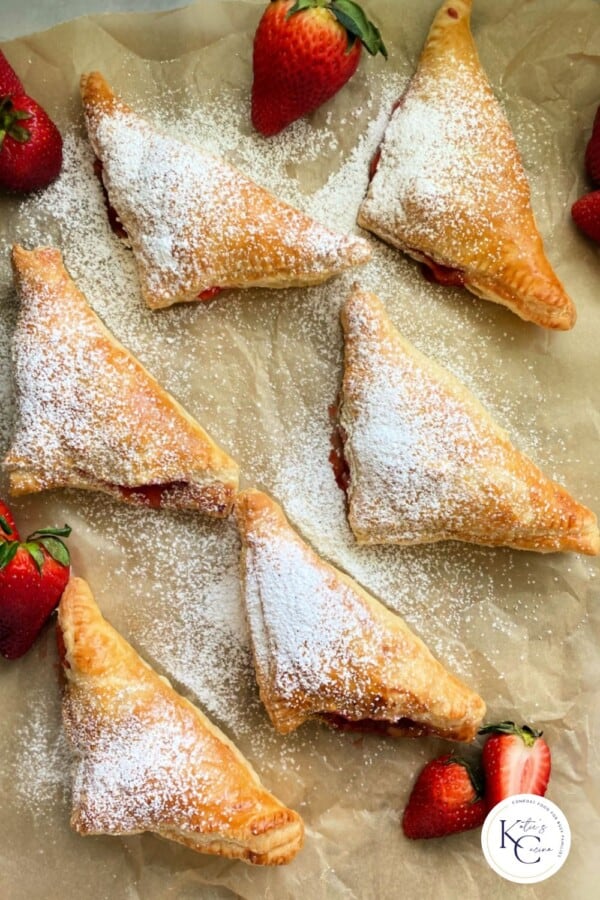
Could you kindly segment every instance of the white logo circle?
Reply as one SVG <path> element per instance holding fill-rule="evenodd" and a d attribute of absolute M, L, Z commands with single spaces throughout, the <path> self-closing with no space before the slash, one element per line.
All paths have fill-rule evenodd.
<path fill-rule="evenodd" d="M 519 794 L 508 797 L 496 805 L 488 814 L 483 825 L 481 839 L 483 852 L 488 863 L 495 872 L 512 883 L 532 884 L 545 880 L 553 875 L 562 867 L 570 851 L 571 833 L 566 817 L 552 801 L 534 794 Z"/>

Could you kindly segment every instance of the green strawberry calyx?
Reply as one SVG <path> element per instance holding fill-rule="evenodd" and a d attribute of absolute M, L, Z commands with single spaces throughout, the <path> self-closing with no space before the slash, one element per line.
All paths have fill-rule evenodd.
<path fill-rule="evenodd" d="M 31 113 L 25 110 L 20 110 L 15 107 L 11 97 L 0 97 L 0 150 L 6 136 L 10 137 L 18 143 L 25 143 L 31 138 L 31 132 L 20 123 L 23 121 L 32 118 Z"/>
<path fill-rule="evenodd" d="M 9 537 L 13 534 L 13 530 L 6 519 L 0 515 L 0 529 L 3 533 L 5 535 Z"/>
<path fill-rule="evenodd" d="M 295 14 L 304 10 L 319 8 L 327 9 L 346 30 L 348 34 L 348 52 L 358 38 L 370 55 L 374 56 L 380 52 L 387 60 L 388 54 L 380 32 L 376 25 L 368 19 L 362 8 L 353 0 L 297 0 L 286 15 L 288 19 Z"/>
<path fill-rule="evenodd" d="M 32 558 L 39 572 L 41 574 L 44 561 L 44 554 L 42 548 L 47 552 L 49 556 L 59 564 L 66 567 L 70 566 L 70 554 L 62 538 L 68 538 L 73 530 L 66 524 L 61 528 L 47 528 L 37 530 L 30 534 L 25 541 L 5 541 L 0 544 L 0 571 L 8 566 L 17 554 L 19 548 L 23 548 Z M 3 520 L 0 524 L 2 531 L 7 523 Z"/>
<path fill-rule="evenodd" d="M 527 747 L 532 747 L 537 739 L 541 737 L 543 732 L 536 730 L 525 724 L 519 727 L 513 721 L 504 721 L 499 723 L 485 726 L 479 730 L 478 734 L 502 734 L 519 736 Z"/>
<path fill-rule="evenodd" d="M 484 791 L 483 782 L 479 774 L 476 773 L 468 761 L 460 757 L 455 756 L 451 754 L 447 758 L 443 760 L 443 764 L 446 765 L 458 764 L 464 768 L 469 778 L 476 795 L 471 802 L 475 803 L 482 798 Z"/>

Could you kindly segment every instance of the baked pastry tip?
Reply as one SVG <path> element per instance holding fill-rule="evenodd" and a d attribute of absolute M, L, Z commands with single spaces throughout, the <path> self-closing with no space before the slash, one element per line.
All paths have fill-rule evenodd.
<path fill-rule="evenodd" d="M 164 677 L 158 675 L 103 617 L 85 580 L 73 577 L 68 584 L 58 609 L 58 637 L 64 675 L 63 723 L 74 754 L 73 808 L 70 826 L 83 835 L 126 835 L 151 832 L 195 850 L 261 865 L 278 865 L 290 862 L 303 844 L 303 822 L 298 814 L 284 806 L 264 788 L 254 770 L 237 748 L 201 711 L 175 691 Z"/>
<path fill-rule="evenodd" d="M 305 214 L 284 203 L 229 164 L 154 127 L 116 96 L 103 76 L 97 71 L 81 77 L 81 93 L 89 139 L 102 167 L 102 181 L 134 253 L 143 297 L 149 308 L 166 307 L 178 302 L 190 302 L 207 297 L 222 289 L 255 287 L 276 288 L 307 286 L 321 283 L 347 269 L 367 262 L 372 253 L 368 242 L 356 235 L 338 235 Z"/>
<path fill-rule="evenodd" d="M 477 296 L 504 305 L 525 320 L 547 328 L 565 330 L 575 325 L 576 309 L 547 258 L 532 210 L 529 186 L 512 130 L 483 70 L 470 29 L 471 0 L 446 0 L 436 14 L 411 83 L 395 107 L 381 145 L 378 160 L 357 220 L 361 226 L 429 267 L 435 280 L 463 286 Z"/>
<path fill-rule="evenodd" d="M 11 255 L 20 308 L 13 343 L 17 414 L 16 429 L 4 463 L 10 479 L 10 493 L 17 495 L 57 488 L 72 488 L 103 491 L 128 502 L 157 507 L 194 509 L 220 518 L 229 514 L 238 485 L 239 467 L 105 327 L 65 269 L 59 250 L 47 247 L 29 251 L 15 245 Z"/>
<path fill-rule="evenodd" d="M 597 556 L 600 551 L 600 537 L 596 515 L 573 498 L 565 488 L 545 476 L 531 460 L 512 445 L 509 438 L 467 388 L 448 371 L 410 345 L 393 326 L 381 301 L 373 294 L 355 287 L 341 311 L 345 348 L 339 419 L 343 438 L 343 453 L 349 469 L 348 512 L 350 526 L 359 544 L 415 544 L 449 539 L 542 552 L 571 551 Z"/>
<path fill-rule="evenodd" d="M 235 507 L 242 543 L 242 592 L 249 624 L 257 680 L 261 698 L 275 728 L 285 735 L 314 717 L 341 729 L 381 733 L 394 737 L 432 734 L 455 741 L 473 740 L 485 714 L 485 702 L 456 677 L 449 673 L 398 615 L 394 614 L 350 577 L 319 557 L 292 528 L 279 505 L 259 490 L 245 490 L 238 495 Z"/>

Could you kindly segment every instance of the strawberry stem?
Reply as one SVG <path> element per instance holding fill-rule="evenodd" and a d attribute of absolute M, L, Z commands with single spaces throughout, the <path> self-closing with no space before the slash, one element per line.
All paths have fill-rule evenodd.
<path fill-rule="evenodd" d="M 456 764 L 461 765 L 466 771 L 475 792 L 476 796 L 472 802 L 475 802 L 483 797 L 484 787 L 482 778 L 475 773 L 471 765 L 464 759 L 451 754 L 445 761 L 445 765 Z"/>
<path fill-rule="evenodd" d="M 318 8 L 326 8 L 345 29 L 348 35 L 348 50 L 350 50 L 358 38 L 369 54 L 374 56 L 380 52 L 387 60 L 388 54 L 379 30 L 375 24 L 369 20 L 361 7 L 353 0 L 297 0 L 286 15 L 286 19 L 302 11 Z"/>
<path fill-rule="evenodd" d="M 513 735 L 519 736 L 527 747 L 532 747 L 537 739 L 542 736 L 543 732 L 536 730 L 525 724 L 520 727 L 516 726 L 514 722 L 510 721 L 504 721 L 499 723 L 485 726 L 479 730 L 478 734 L 491 734 L 495 733 Z"/>
<path fill-rule="evenodd" d="M 13 532 L 6 519 L 2 516 L 0 516 L 0 529 L 9 537 Z"/>
<path fill-rule="evenodd" d="M 0 545 L 0 570 L 4 569 L 12 560 L 16 554 L 19 547 L 19 542 L 15 541 L 3 542 Z"/>
<path fill-rule="evenodd" d="M 61 565 L 66 566 L 70 566 L 70 555 L 68 550 L 61 538 L 69 537 L 72 531 L 71 527 L 66 524 L 61 528 L 50 528 L 38 529 L 28 536 L 26 546 L 36 562 L 37 563 L 36 557 L 30 548 L 35 547 L 42 558 L 43 563 L 43 555 L 39 549 L 39 544 L 45 549 L 51 558 Z"/>
<path fill-rule="evenodd" d="M 24 110 L 20 110 L 15 107 L 11 97 L 0 97 L 0 150 L 7 135 L 19 143 L 25 143 L 30 139 L 31 135 L 30 131 L 18 123 L 31 117 L 31 113 Z"/>
<path fill-rule="evenodd" d="M 30 534 L 27 539 L 28 541 L 37 539 L 40 537 L 48 536 L 59 537 L 69 537 L 72 531 L 71 527 L 66 524 L 61 528 L 49 528 L 39 529 Z"/>

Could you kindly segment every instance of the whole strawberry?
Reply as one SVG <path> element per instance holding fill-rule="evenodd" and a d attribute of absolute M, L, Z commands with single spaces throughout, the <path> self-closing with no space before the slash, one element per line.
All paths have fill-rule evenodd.
<path fill-rule="evenodd" d="M 8 62 L 4 54 L 0 50 L 0 96 L 18 94 L 22 94 L 24 89 L 20 80 Z"/>
<path fill-rule="evenodd" d="M 62 165 L 62 138 L 57 128 L 39 104 L 25 94 L 19 94 L 9 97 L 0 98 L 0 187 L 10 192 L 28 192 L 45 187 L 58 176 Z"/>
<path fill-rule="evenodd" d="M 583 196 L 574 203 L 571 209 L 571 214 L 574 222 L 582 232 L 596 242 L 600 243 L 600 190 L 596 190 Z"/>
<path fill-rule="evenodd" d="M 485 779 L 485 798 L 488 811 L 506 797 L 522 793 L 528 793 L 543 796 L 546 792 L 551 770 L 551 757 L 549 747 L 539 732 L 526 725 L 519 727 L 512 722 L 508 721 L 482 728 L 479 733 L 490 735 L 484 746 L 482 754 L 482 763 Z"/>
<path fill-rule="evenodd" d="M 271 0 L 260 21 L 254 38 L 252 102 L 252 121 L 255 128 L 265 136 L 274 135 L 297 119 L 310 113 L 334 95 L 353 75 L 358 65 L 363 44 L 371 56 L 381 52 L 387 59 L 387 52 L 378 29 L 368 20 L 360 6 L 351 0 Z"/>
<path fill-rule="evenodd" d="M 476 828 L 483 824 L 487 809 L 473 775 L 467 763 L 448 754 L 428 763 L 420 773 L 414 786 L 403 816 L 402 825 L 406 837 L 416 839 L 440 837 Z"/>
<path fill-rule="evenodd" d="M 16 659 L 28 651 L 60 599 L 70 575 L 70 562 L 69 553 L 61 538 L 68 537 L 72 530 L 66 525 L 60 529 L 44 529 L 34 532 L 22 543 L 5 513 L 0 519 L 0 525 L 4 539 L 0 543 L 0 653 L 8 659 Z M 4 523 L 10 530 L 10 534 L 5 530 Z"/>
<path fill-rule="evenodd" d="M 587 145 L 585 155 L 585 165 L 588 176 L 596 186 L 600 186 L 600 105 L 596 112 L 591 136 Z"/>

